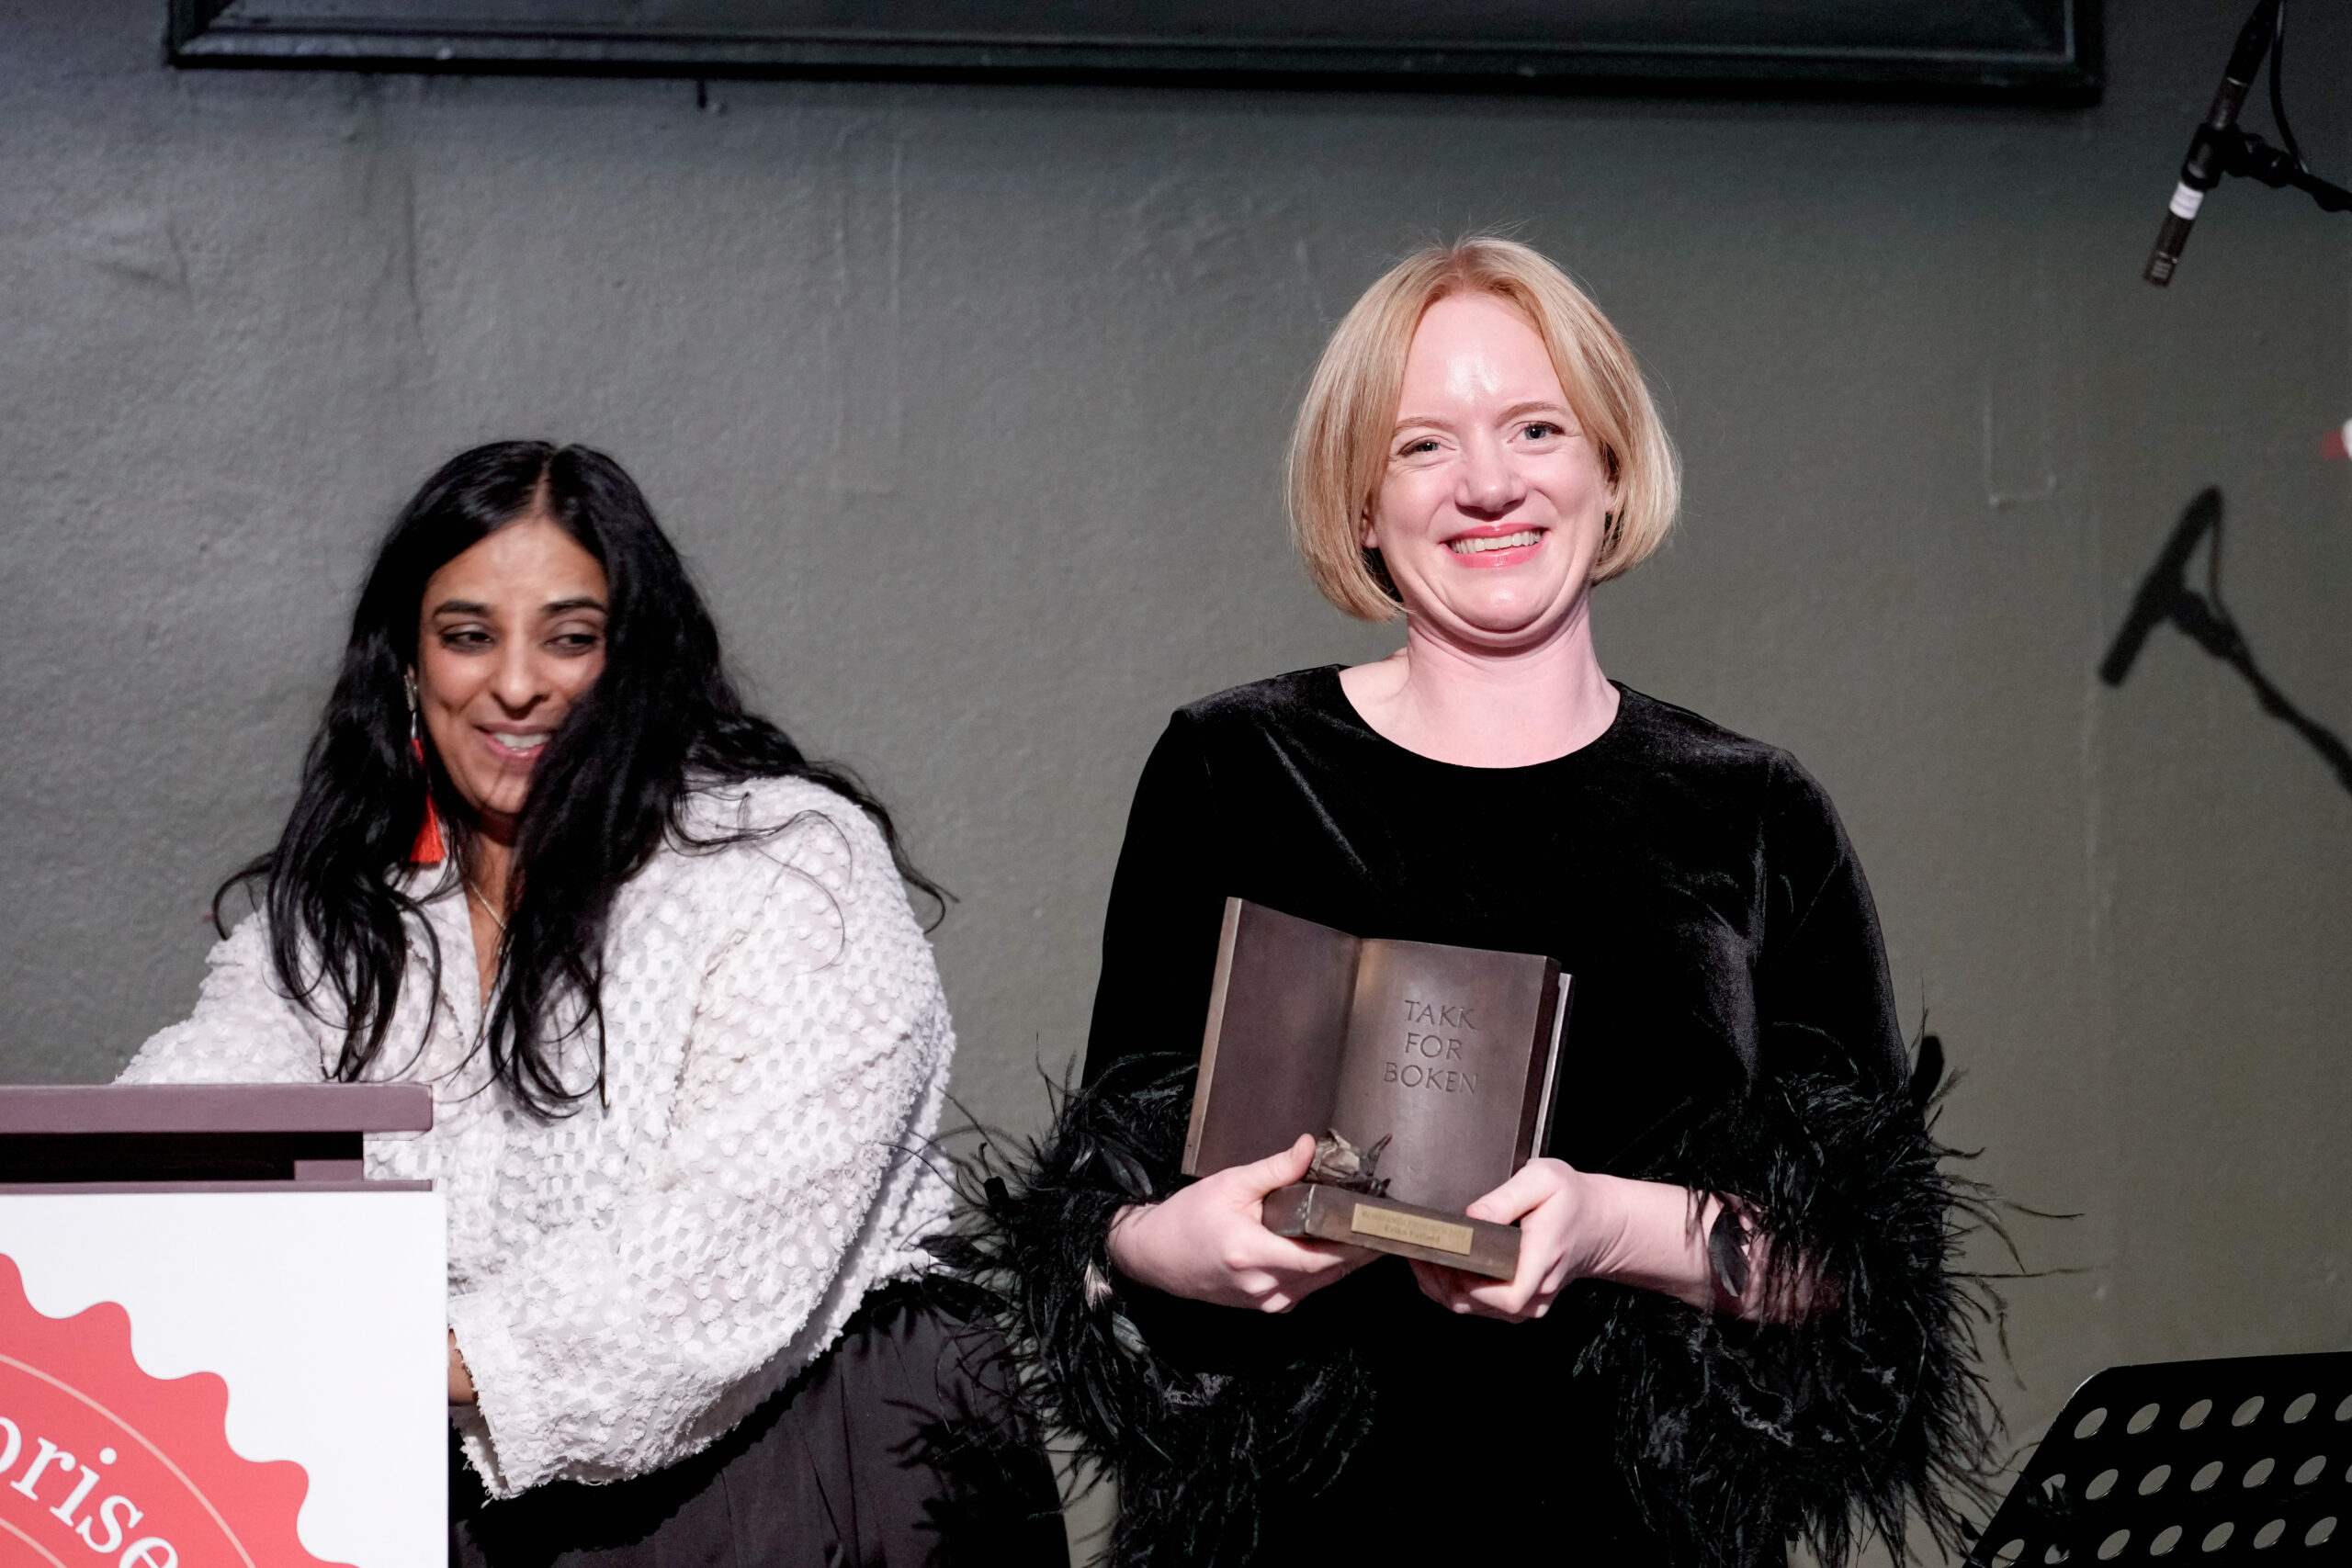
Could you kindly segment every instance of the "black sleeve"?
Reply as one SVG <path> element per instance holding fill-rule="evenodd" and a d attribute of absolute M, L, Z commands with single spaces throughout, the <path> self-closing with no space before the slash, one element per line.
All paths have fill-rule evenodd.
<path fill-rule="evenodd" d="M 1351 1358 L 1289 1318 L 1168 1297 L 1120 1277 L 1106 1253 L 1107 1226 L 1122 1205 L 1159 1201 L 1176 1190 L 1226 889 L 1210 763 L 1195 722 L 1179 713 L 1152 753 L 1137 789 L 1106 916 L 1102 964 L 1082 1083 L 1064 1095 L 1053 1126 L 1033 1148 L 967 1182 L 976 1201 L 948 1260 L 994 1294 L 1026 1361 L 1026 1398 L 1120 1480 L 1121 1506 L 1108 1557 L 1119 1568 L 1235 1568 L 1253 1555 L 1263 1493 L 1310 1494 L 1330 1482 L 1370 1422 L 1370 1393 Z"/>
<path fill-rule="evenodd" d="M 1905 1077 L 1907 1056 L 1894 1005 L 1877 913 L 1862 871 L 1826 792 L 1792 761 L 1777 763 L 1768 786 L 1758 835 L 1767 884 L 1766 930 L 1754 979 L 1762 1071 L 1768 1076 L 1815 1073 L 1846 1076 L 1872 1089 L 1894 1089 Z"/>
<path fill-rule="evenodd" d="M 1909 1082 L 1874 910 L 1858 863 L 1821 788 L 1792 763 L 1775 768 L 1758 831 L 1766 876 L 1765 930 L 1754 978 L 1760 1058 L 1747 1092 L 1690 1130 L 1644 1175 L 1735 1200 L 1759 1229 L 1766 1294 L 1811 1302 L 1796 1321 L 1760 1325 L 1699 1312 L 1667 1297 L 1589 1280 L 1572 1288 L 1571 1310 L 1590 1314 L 1589 1339 L 1578 1369 L 1615 1384 L 1625 1477 L 1651 1521 L 1693 1563 L 1779 1562 L 1788 1540 L 1804 1533 L 1822 1562 L 1840 1562 L 1865 1529 L 1902 1549 L 1907 1515 L 1917 1514 L 1948 1549 L 1961 1543 L 1962 1505 L 1983 1506 L 1990 1456 L 1989 1413 L 1975 1364 L 1973 1331 L 1985 1305 L 1955 1267 L 1960 1218 L 1984 1213 L 1982 1190 L 1947 1172 L 1927 1114 L 1936 1085 Z"/>
<path fill-rule="evenodd" d="M 1081 1082 L 1091 1086 L 1116 1064 L 1159 1054 L 1198 1056 L 1207 1012 L 1224 900 L 1227 896 L 1209 762 L 1195 723 L 1179 712 L 1154 748 L 1137 784 L 1105 915 L 1102 955 Z"/>

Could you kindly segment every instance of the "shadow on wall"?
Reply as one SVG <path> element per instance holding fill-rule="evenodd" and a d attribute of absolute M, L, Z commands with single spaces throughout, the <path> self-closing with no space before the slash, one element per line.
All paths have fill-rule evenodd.
<path fill-rule="evenodd" d="M 2219 487 L 2209 487 L 2193 498 L 2137 592 L 2132 609 L 2099 667 L 2099 677 L 2111 687 L 2122 684 L 2151 633 L 2162 624 L 2174 625 L 2207 652 L 2237 671 L 2250 683 L 2263 710 L 2294 728 L 2322 755 L 2347 793 L 2352 793 L 2352 751 L 2336 733 L 2304 714 L 2261 671 L 2245 635 L 2222 598 L 2220 585 L 2224 503 Z M 2202 592 L 2187 585 L 2186 566 L 2200 542 L 2208 542 L 2205 588 Z"/>

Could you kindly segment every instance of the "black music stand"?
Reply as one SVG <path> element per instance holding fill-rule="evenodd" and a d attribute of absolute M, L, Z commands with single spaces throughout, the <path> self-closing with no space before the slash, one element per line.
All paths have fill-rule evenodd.
<path fill-rule="evenodd" d="M 1967 1568 L 2042 1568 L 2063 1562 L 2258 1561 L 2288 1565 L 2352 1562 L 2352 1351 L 2121 1366 L 2099 1372 L 2077 1388 L 1966 1560 Z"/>

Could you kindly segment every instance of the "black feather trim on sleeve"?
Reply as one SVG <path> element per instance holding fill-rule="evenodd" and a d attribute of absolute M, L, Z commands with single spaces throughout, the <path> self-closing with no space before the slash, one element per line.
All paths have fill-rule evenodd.
<path fill-rule="evenodd" d="M 1656 1292 L 1591 1280 L 1570 1286 L 1554 1310 L 1584 1342 L 1574 1371 L 1612 1391 L 1623 1480 L 1676 1568 L 1746 1568 L 1781 1562 L 1798 1535 L 1833 1564 L 1874 1533 L 1903 1561 L 1907 1519 L 1916 1514 L 1947 1547 L 1965 1539 L 1967 1507 L 1984 1508 L 1994 1419 L 1975 1366 L 1975 1332 L 1998 1303 L 1955 1260 L 1973 1224 L 2001 1230 L 1982 1189 L 1948 1172 L 1918 1096 L 1813 1074 L 1761 1081 L 1634 1174 L 1692 1188 L 1694 1226 L 1707 1196 L 1723 1198 L 1736 1218 L 1706 1238 L 1723 1285 L 1758 1299 L 1804 1302 L 1796 1321 L 1762 1324 L 1700 1311 Z M 1264 1497 L 1313 1495 L 1335 1478 L 1370 1425 L 1372 1394 L 1363 1368 L 1328 1338 L 1286 1334 L 1292 1320 L 1176 1300 L 1126 1282 L 1109 1263 L 1105 1235 L 1119 1207 L 1162 1198 L 1175 1188 L 1193 1079 L 1189 1059 L 1138 1057 L 1062 1099 L 1052 1132 L 1007 1163 L 984 1152 L 961 1167 L 968 1204 L 962 1230 L 942 1250 L 953 1269 L 994 1294 L 1033 1408 L 1119 1480 L 1122 1505 L 1108 1559 L 1111 1568 L 1228 1568 L 1251 1558 Z"/>
<path fill-rule="evenodd" d="M 1720 1284 L 1749 1300 L 1780 1303 L 1793 1321 L 1760 1322 L 1702 1312 L 1659 1294 L 1598 1281 L 1573 1287 L 1562 1307 L 1590 1314 L 1589 1336 L 1576 1370 L 1615 1385 L 1623 1475 L 1652 1528 L 1672 1544 L 1672 1562 L 1719 1567 L 1782 1561 L 1789 1542 L 1802 1534 L 1822 1562 L 1838 1562 L 1872 1533 L 1903 1562 L 1907 1517 L 1917 1516 L 1948 1551 L 1968 1539 L 1967 1508 L 1983 1509 L 1996 1422 L 1976 1362 L 1976 1330 L 1997 1311 L 1997 1299 L 1956 1264 L 1965 1236 L 1980 1225 L 2001 1232 L 1984 1190 L 1947 1171 L 1920 1093 L 1865 1090 L 1848 1080 L 1808 1074 L 1768 1080 L 1689 1133 L 1643 1174 L 1721 1198 L 1751 1229 L 1743 1251 L 1733 1225 L 1709 1236 Z M 1762 1275 L 1751 1295 L 1741 1289 L 1747 1266 Z"/>
<path fill-rule="evenodd" d="M 983 1152 L 958 1166 L 968 1205 L 965 1225 L 939 1250 L 950 1268 L 994 1294 L 1034 1408 L 1120 1480 L 1121 1508 L 1107 1560 L 1113 1568 L 1224 1568 L 1250 1559 L 1264 1495 L 1311 1495 L 1333 1480 L 1370 1423 L 1370 1384 L 1347 1353 L 1284 1333 L 1285 1321 L 1271 1317 L 1237 1325 L 1234 1310 L 1176 1300 L 1125 1281 L 1112 1266 L 1105 1245 L 1110 1221 L 1122 1206 L 1162 1199 L 1176 1188 L 1193 1080 L 1192 1059 L 1142 1056 L 1114 1068 L 1090 1087 L 1063 1094 L 1055 1125 L 1045 1139 L 1008 1163 Z"/>

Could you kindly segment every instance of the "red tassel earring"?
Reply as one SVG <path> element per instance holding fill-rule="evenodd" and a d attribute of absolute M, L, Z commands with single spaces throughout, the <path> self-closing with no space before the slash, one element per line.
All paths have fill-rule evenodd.
<path fill-rule="evenodd" d="M 408 860 L 413 863 L 423 865 L 440 864 L 447 856 L 440 823 L 431 793 L 429 766 L 426 762 L 419 721 L 417 688 L 413 671 L 403 673 L 410 713 L 412 751 L 424 776 L 424 818 Z"/>

